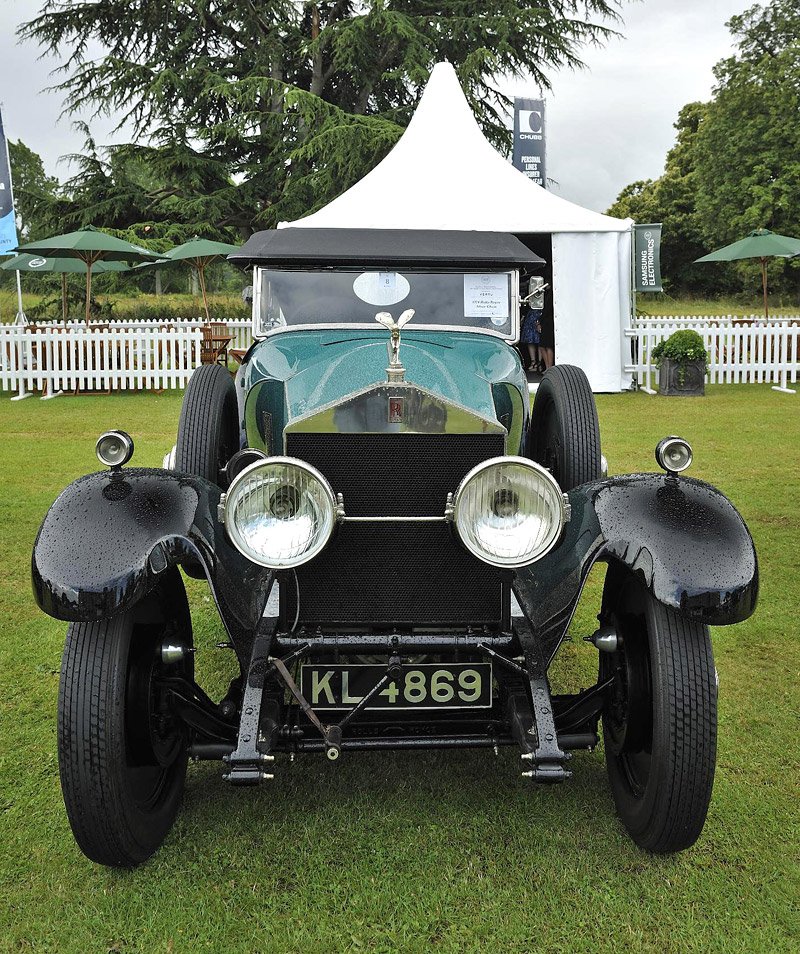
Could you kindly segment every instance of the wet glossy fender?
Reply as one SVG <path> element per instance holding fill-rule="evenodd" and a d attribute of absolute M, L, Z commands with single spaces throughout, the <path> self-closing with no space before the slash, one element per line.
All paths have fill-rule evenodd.
<path fill-rule="evenodd" d="M 46 515 L 34 544 L 32 563 L 33 591 L 39 607 L 53 617 L 69 621 L 88 621 L 112 616 L 136 603 L 155 585 L 162 573 L 189 557 L 203 566 L 227 631 L 237 645 L 249 642 L 263 609 L 274 574 L 249 562 L 231 546 L 216 516 L 220 488 L 200 478 L 160 470 L 131 468 L 113 476 L 109 471 L 81 477 L 62 492 Z"/>
<path fill-rule="evenodd" d="M 699 480 L 638 473 L 585 484 L 569 494 L 573 515 L 558 546 L 544 560 L 517 571 L 513 587 L 524 613 L 542 633 L 551 648 L 561 640 L 573 614 L 588 572 L 597 560 L 617 560 L 637 575 L 656 599 L 684 615 L 712 625 L 727 625 L 747 619 L 755 609 L 758 592 L 758 569 L 755 548 L 746 524 L 728 499 L 717 489 Z"/>

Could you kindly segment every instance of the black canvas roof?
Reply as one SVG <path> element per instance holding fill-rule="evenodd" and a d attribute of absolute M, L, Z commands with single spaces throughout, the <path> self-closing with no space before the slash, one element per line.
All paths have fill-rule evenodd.
<path fill-rule="evenodd" d="M 286 228 L 255 233 L 240 249 L 228 256 L 229 260 L 242 266 L 254 264 L 276 267 L 327 267 L 331 266 L 431 268 L 437 266 L 511 268 L 544 264 L 544 260 L 530 250 L 512 234 L 499 232 L 396 229 L 344 229 Z"/>

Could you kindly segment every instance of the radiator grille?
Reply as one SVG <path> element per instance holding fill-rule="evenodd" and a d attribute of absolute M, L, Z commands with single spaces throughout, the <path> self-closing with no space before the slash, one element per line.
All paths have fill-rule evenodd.
<path fill-rule="evenodd" d="M 301 599 L 300 620 L 306 624 L 334 627 L 351 626 L 428 626 L 477 625 L 498 622 L 502 611 L 502 586 L 500 574 L 466 552 L 443 523 L 344 524 L 330 545 L 316 558 L 297 570 Z M 447 493 L 455 490 L 463 477 L 478 462 L 504 453 L 504 438 L 502 434 L 436 435 L 383 434 L 291 434 L 287 434 L 287 453 L 311 463 L 327 477 L 335 493 L 343 493 L 346 513 L 352 516 L 443 515 Z M 282 587 L 282 604 L 289 620 L 296 612 L 294 584 Z"/>

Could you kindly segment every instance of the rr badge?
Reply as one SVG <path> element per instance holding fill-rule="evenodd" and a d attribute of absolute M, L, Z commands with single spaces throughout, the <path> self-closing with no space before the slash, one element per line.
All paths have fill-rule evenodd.
<path fill-rule="evenodd" d="M 403 423 L 404 405 L 404 398 L 400 396 L 390 396 L 388 410 L 388 424 L 399 424 Z"/>

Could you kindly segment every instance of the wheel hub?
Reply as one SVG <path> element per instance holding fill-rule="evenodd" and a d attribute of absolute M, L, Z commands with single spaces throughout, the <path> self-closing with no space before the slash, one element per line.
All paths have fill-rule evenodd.
<path fill-rule="evenodd" d="M 641 752 L 649 746 L 652 734 L 651 682 L 648 649 L 645 639 L 632 637 L 633 627 L 629 624 L 626 628 L 625 621 L 615 619 L 614 624 L 618 632 L 623 633 L 627 630 L 629 635 L 621 640 L 619 649 L 608 656 L 610 670 L 608 674 L 614 677 L 611 689 L 607 722 L 612 751 L 617 755 L 624 753 Z"/>

